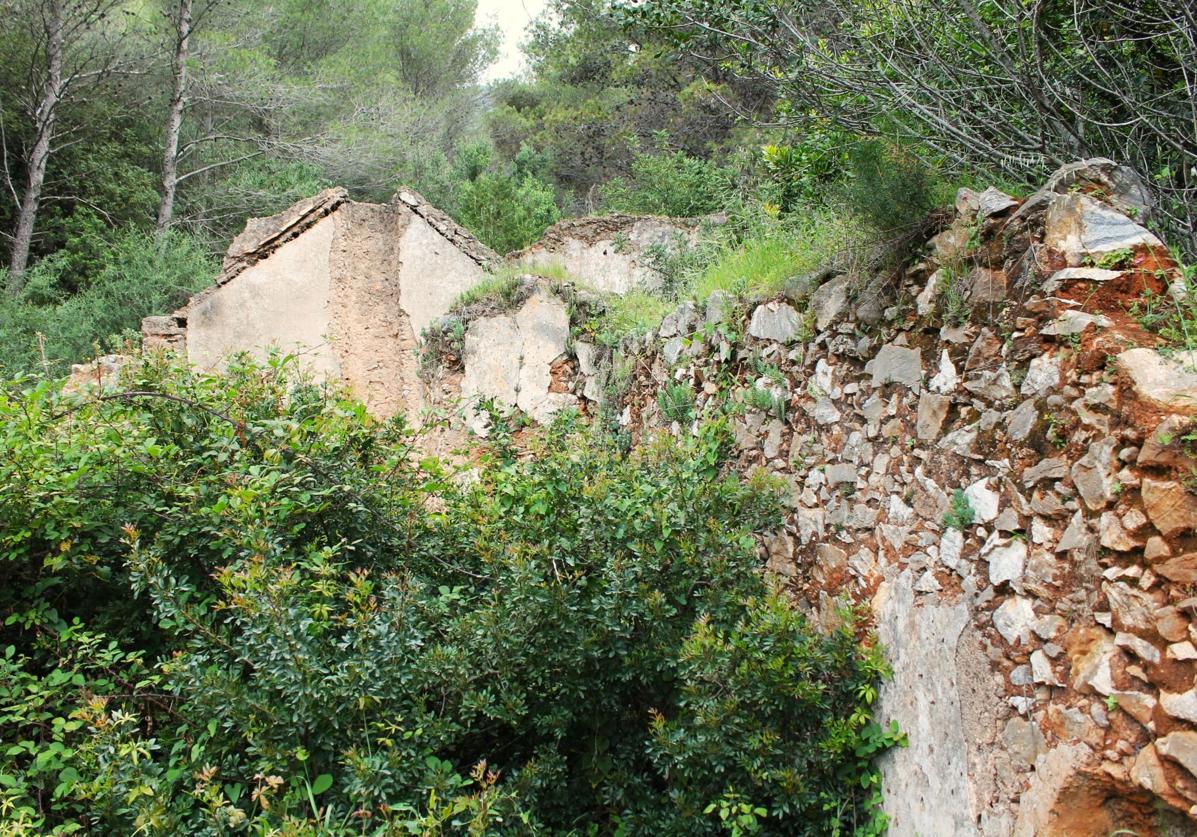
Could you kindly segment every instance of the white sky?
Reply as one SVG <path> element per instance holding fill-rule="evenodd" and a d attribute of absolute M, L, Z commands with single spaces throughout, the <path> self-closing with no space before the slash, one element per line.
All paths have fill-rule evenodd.
<path fill-rule="evenodd" d="M 503 41 L 498 59 L 482 76 L 485 82 L 515 75 L 524 67 L 524 57 L 518 46 L 524 38 L 524 29 L 543 9 L 546 0 L 478 0 L 476 19 L 479 24 L 495 23 L 500 27 Z"/>

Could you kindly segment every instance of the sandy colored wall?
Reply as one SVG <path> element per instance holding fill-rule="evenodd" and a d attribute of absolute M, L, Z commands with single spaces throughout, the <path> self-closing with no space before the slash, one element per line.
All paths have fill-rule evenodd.
<path fill-rule="evenodd" d="M 400 248 L 395 247 L 409 225 L 423 222 L 397 207 L 349 203 L 337 211 L 337 230 L 331 245 L 329 331 L 341 378 L 375 415 L 390 416 L 402 410 L 417 411 L 422 404 L 418 382 L 416 336 L 401 303 Z"/>
<path fill-rule="evenodd" d="M 271 346 L 302 355 L 304 365 L 322 378 L 340 375 L 340 366 L 328 339 L 330 276 L 330 253 L 341 208 L 261 260 L 240 272 L 233 281 L 216 287 L 193 299 L 186 310 L 187 326 L 186 346 L 189 360 L 200 368 L 215 369 L 235 352 L 248 351 L 257 358 L 266 358 Z"/>
<path fill-rule="evenodd" d="M 234 353 L 245 351 L 263 360 L 273 347 L 298 356 L 300 364 L 319 380 L 341 379 L 377 415 L 386 417 L 403 410 L 414 414 L 424 405 L 418 374 L 418 346 L 420 331 L 443 314 L 458 295 L 487 276 L 485 265 L 494 255 L 416 196 L 383 205 L 350 202 L 340 190 L 320 195 L 269 219 L 254 219 L 233 244 L 218 284 L 192 299 L 188 306 L 170 317 L 150 318 L 144 327 L 149 337 L 160 337 L 160 320 L 177 327 L 189 360 L 201 368 L 216 369 Z"/>
<path fill-rule="evenodd" d="M 659 248 L 675 251 L 694 242 L 699 222 L 693 220 L 614 215 L 592 218 L 568 219 L 549 228 L 541 241 L 524 250 L 510 255 L 509 261 L 531 267 L 556 266 L 599 291 L 622 294 L 638 289 L 652 290 L 661 287 L 662 277 L 652 266 L 653 250 Z"/>
<path fill-rule="evenodd" d="M 417 336 L 436 319 L 448 312 L 449 306 L 458 295 L 480 281 L 486 274 L 484 268 L 469 255 L 447 240 L 422 217 L 417 215 L 407 224 L 399 243 L 400 263 L 399 272 L 402 305 Z"/>

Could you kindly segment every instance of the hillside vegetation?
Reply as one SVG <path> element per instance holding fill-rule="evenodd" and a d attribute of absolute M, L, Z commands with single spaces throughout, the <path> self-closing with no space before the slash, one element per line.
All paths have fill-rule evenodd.
<path fill-rule="evenodd" d="M 966 254 L 926 278 L 935 320 L 912 339 L 981 326 L 961 294 L 994 227 L 945 211 L 961 186 L 1000 186 L 1009 211 L 1063 162 L 1105 156 L 1140 172 L 1153 207 L 1140 220 L 1175 251 L 1107 253 L 1082 267 L 1153 273 L 1107 313 L 1167 359 L 1197 346 L 1197 146 L 1197 18 L 1190 4 L 1149 0 L 762 3 L 745 0 L 553 0 L 526 34 L 527 72 L 486 84 L 499 36 L 467 0 L 0 0 L 0 736 L 0 832 L 18 834 L 778 834 L 884 833 L 878 755 L 903 744 L 905 732 L 873 717 L 888 669 L 869 614 L 827 599 L 816 619 L 760 564 L 797 484 L 733 468 L 739 418 L 781 428 L 792 400 L 828 401 L 813 382 L 791 392 L 816 315 L 811 295 L 827 277 L 854 318 L 861 289 L 908 289 L 946 228 Z M 344 392 L 309 380 L 285 357 L 205 375 L 138 345 L 141 317 L 169 312 L 215 280 L 226 245 L 246 224 L 336 184 L 373 203 L 408 185 L 502 255 L 528 247 L 559 219 L 611 212 L 704 218 L 694 244 L 650 253 L 662 287 L 600 300 L 568 336 L 602 356 L 607 389 L 636 395 L 670 427 L 632 431 L 619 415 L 565 412 L 537 435 L 495 411 L 486 441 L 445 461 L 424 454 L 414 416 L 380 421 Z M 674 358 L 712 357 L 754 380 L 728 401 L 726 379 L 680 377 L 670 362 L 642 394 L 630 347 L 679 308 L 704 324 L 674 338 Z M 72 365 L 112 350 L 131 357 L 105 397 L 86 397 L 62 385 Z M 760 302 L 793 317 L 768 358 L 736 348 Z M 509 265 L 459 299 L 453 313 L 514 297 L 525 280 Z M 867 318 L 837 321 L 827 341 L 865 357 Z M 927 530 L 977 528 L 963 490 Z M 871 321 L 896 324 L 921 304 L 906 290 Z M 802 447 L 779 447 L 772 457 L 805 479 Z M 994 358 L 1014 344 L 1011 329 L 975 343 Z M 702 304 L 719 290 L 735 316 L 709 318 Z M 461 356 L 466 323 L 442 341 Z M 972 367 L 971 339 L 952 350 Z M 886 439 L 909 454 L 914 438 Z"/>
<path fill-rule="evenodd" d="M 731 442 L 727 424 L 713 424 L 691 442 L 662 440 L 629 455 L 565 420 L 518 460 L 503 444 L 489 451 L 474 479 L 412 454 L 413 434 L 399 421 L 379 425 L 357 404 L 302 383 L 284 365 L 238 366 L 217 379 L 151 360 L 127 373 L 125 396 L 79 403 L 48 383 L 11 382 L 0 400 L 6 457 L 0 468 L 0 540 L 4 571 L 0 714 L 7 748 L 0 756 L 0 796 L 6 833 L 632 833 L 717 833 L 730 815 L 741 832 L 820 833 L 876 827 L 876 779 L 869 759 L 893 739 L 870 720 L 882 664 L 877 651 L 859 644 L 851 614 L 829 635 L 817 630 L 759 575 L 754 534 L 777 520 L 777 489 L 719 475 Z"/>
<path fill-rule="evenodd" d="M 386 200 L 401 183 L 417 189 L 501 253 L 522 248 L 559 217 L 613 210 L 681 215 L 728 211 L 734 221 L 718 250 L 750 243 L 763 223 L 794 218 L 800 239 L 810 217 L 829 210 L 842 223 L 855 214 L 870 224 L 869 243 L 901 237 L 948 195 L 935 183 L 1001 185 L 1013 192 L 1078 156 L 1106 156 L 1130 164 L 1150 181 L 1168 240 L 1193 257 L 1193 180 L 1197 163 L 1190 122 L 1197 90 L 1186 69 L 1197 62 L 1197 26 L 1186 4 L 1085 0 L 1027 5 L 1016 0 L 967 0 L 948 10 L 925 4 L 881 5 L 845 0 L 816 6 L 665 0 L 625 4 L 608 0 L 554 0 L 526 36 L 527 74 L 483 86 L 479 75 L 495 55 L 497 32 L 476 22 L 473 0 L 336 0 L 254 3 L 207 0 L 5 0 L 0 17 L 0 142 L 3 152 L 0 222 L 7 257 L 0 273 L 0 363 L 12 371 L 64 369 L 95 349 L 109 349 L 151 308 L 161 311 L 213 278 L 213 261 L 248 216 L 270 214 L 330 184 L 346 185 L 358 199 Z M 749 261 L 739 279 L 755 282 Z"/>

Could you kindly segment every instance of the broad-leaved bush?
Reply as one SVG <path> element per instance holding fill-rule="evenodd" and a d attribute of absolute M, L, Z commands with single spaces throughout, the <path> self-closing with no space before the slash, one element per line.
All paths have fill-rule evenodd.
<path fill-rule="evenodd" d="M 767 834 L 827 834 L 880 829 L 874 756 L 897 738 L 873 722 L 870 709 L 884 665 L 866 630 L 850 614 L 829 634 L 816 629 L 760 572 L 755 533 L 778 524 L 777 493 L 766 481 L 736 479 L 721 466 L 732 441 L 726 424 L 710 423 L 689 441 L 648 440 L 629 453 L 567 418 L 524 451 L 497 451 L 458 469 L 419 454 L 418 435 L 401 420 L 377 421 L 349 397 L 295 377 L 286 362 L 236 362 L 222 376 L 202 375 L 150 356 L 126 366 L 120 386 L 102 397 L 64 394 L 57 385 L 26 378 L 7 382 L 0 393 L 0 562 L 6 582 L 0 588 L 0 813 L 6 834 L 717 834 L 736 828 Z"/>

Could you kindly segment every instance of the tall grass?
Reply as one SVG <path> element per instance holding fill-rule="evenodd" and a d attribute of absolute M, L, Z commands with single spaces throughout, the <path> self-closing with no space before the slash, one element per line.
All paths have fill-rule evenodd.
<path fill-rule="evenodd" d="M 728 292 L 741 297 L 767 297 L 783 292 L 788 282 L 798 276 L 815 270 L 844 250 L 854 246 L 859 236 L 859 228 L 852 218 L 828 209 L 819 209 L 801 217 L 775 218 L 763 210 L 750 220 L 740 235 L 726 239 L 714 248 L 710 260 L 692 272 L 680 285 L 679 295 L 702 302 L 716 290 Z"/>

